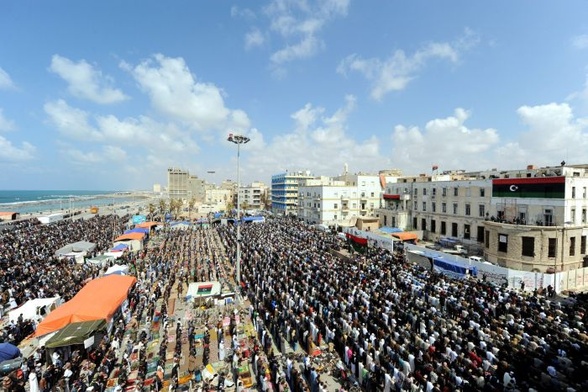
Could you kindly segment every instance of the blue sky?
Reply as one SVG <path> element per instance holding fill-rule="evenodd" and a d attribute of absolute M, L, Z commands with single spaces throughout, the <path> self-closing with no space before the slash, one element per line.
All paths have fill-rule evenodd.
<path fill-rule="evenodd" d="M 0 169 L 3 189 L 151 189 L 154 183 L 166 184 L 167 167 L 179 167 L 213 182 L 236 178 L 236 146 L 225 139 L 230 132 L 247 135 L 252 141 L 241 148 L 241 182 L 270 181 L 271 175 L 285 171 L 309 170 L 317 175 L 337 175 L 347 163 L 351 172 L 371 172 L 398 167 L 407 175 L 430 172 L 432 164 L 443 170 L 517 169 L 531 164 L 542 166 L 588 162 L 588 3 L 584 1 L 492 1 L 274 0 L 97 1 L 0 1 Z"/>

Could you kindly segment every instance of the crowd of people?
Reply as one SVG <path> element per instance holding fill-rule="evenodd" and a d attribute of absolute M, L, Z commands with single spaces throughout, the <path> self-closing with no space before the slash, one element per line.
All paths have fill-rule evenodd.
<path fill-rule="evenodd" d="M 322 343 L 332 344 L 347 368 L 352 379 L 366 390 L 447 391 L 463 390 L 512 391 L 552 390 L 579 391 L 588 389 L 588 353 L 585 304 L 563 307 L 543 297 L 493 285 L 480 280 L 455 280 L 407 263 L 402 254 L 394 255 L 385 250 L 372 249 L 364 254 L 342 257 L 332 251 L 338 239 L 335 235 L 314 230 L 296 220 L 276 219 L 270 223 L 246 225 L 242 231 L 243 279 L 247 294 L 265 324 L 274 335 L 274 339 L 288 341 L 294 346 L 299 344 L 309 353 Z M 321 390 L 320 375 L 311 382 L 311 391 Z M 225 237 L 229 242 L 234 236 L 226 229 Z M 311 371 L 320 365 L 310 363 Z"/>
<path fill-rule="evenodd" d="M 339 356 L 341 391 L 359 387 L 366 391 L 522 391 L 545 390 L 579 391 L 588 389 L 588 343 L 585 304 L 562 306 L 552 298 L 494 285 L 477 279 L 455 280 L 408 263 L 403 255 L 377 249 L 351 254 L 339 250 L 344 240 L 328 232 L 318 231 L 296 220 L 275 217 L 267 222 L 244 225 L 241 232 L 242 280 L 238 285 L 251 304 L 250 315 L 256 327 L 253 358 L 240 357 L 235 346 L 234 369 L 243 360 L 251 360 L 261 390 L 326 391 L 324 367 L 315 355 L 317 347 L 330 347 Z M 118 377 L 121 386 L 130 370 L 130 354 L 138 349 L 138 359 L 150 339 L 150 331 L 139 330 L 141 326 L 158 316 L 166 326 L 169 315 L 167 305 L 173 287 L 181 294 L 190 282 L 216 280 L 230 286 L 236 246 L 235 227 L 218 225 L 207 229 L 199 227 L 187 232 L 163 230 L 156 236 L 161 243 L 126 257 L 138 280 L 129 297 L 129 304 L 111 332 L 89 353 L 63 352 L 57 357 L 47 356 L 41 347 L 26 362 L 18 375 L 5 376 L 4 390 L 18 391 L 25 383 L 32 392 L 60 389 L 67 392 L 104 391 L 108 378 Z M 72 298 L 88 279 L 100 276 L 101 268 L 55 257 L 55 250 L 69 243 L 84 240 L 97 243 L 96 254 L 108 249 L 117 230 L 123 232 L 109 215 L 42 226 L 33 219 L 15 223 L 3 231 L 0 243 L 2 303 L 7 306 L 14 302 L 19 305 L 33 298 L 58 295 L 66 300 Z M 168 341 L 164 337 L 161 341 L 157 382 L 145 386 L 146 362 L 141 362 L 136 390 L 161 389 Z M 300 368 L 293 365 L 293 356 L 283 356 L 281 361 L 273 354 L 284 353 L 286 344 L 291 352 L 304 352 Z M 174 365 L 183 357 L 194 353 L 181 353 L 181 344 L 171 349 Z M 178 387 L 177 365 L 173 367 L 169 390 Z M 210 241 L 211 236 L 219 237 L 219 245 Z M 263 352 L 267 359 L 262 362 L 256 360 Z M 17 344 L 19 339 L 12 334 L 11 339 Z"/>

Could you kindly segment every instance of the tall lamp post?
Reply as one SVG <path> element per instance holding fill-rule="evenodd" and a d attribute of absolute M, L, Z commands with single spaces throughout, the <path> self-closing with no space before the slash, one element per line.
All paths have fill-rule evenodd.
<path fill-rule="evenodd" d="M 235 266 L 236 272 L 236 276 L 235 276 L 237 287 L 240 287 L 241 277 L 240 271 L 241 263 L 240 244 L 241 240 L 240 233 L 240 195 L 239 191 L 240 187 L 240 146 L 249 142 L 251 140 L 248 137 L 231 133 L 228 137 L 227 140 L 237 145 L 237 222 L 236 220 L 237 228 L 237 234 L 236 257 Z"/>

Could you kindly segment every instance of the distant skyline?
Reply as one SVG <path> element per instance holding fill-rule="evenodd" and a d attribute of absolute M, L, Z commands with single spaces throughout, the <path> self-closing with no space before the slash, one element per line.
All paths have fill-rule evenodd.
<path fill-rule="evenodd" d="M 453 1 L 297 0 L 236 1 L 218 0 L 121 2 L 110 0 L 95 2 L 27 0 L 0 3 L 0 101 L 0 166 L 3 189 L 149 190 L 155 184 L 167 185 L 167 168 L 178 167 L 213 183 L 237 179 L 236 146 L 226 140 L 229 133 L 245 134 L 252 140 L 241 148 L 241 183 L 271 182 L 271 175 L 286 171 L 310 170 L 315 175 L 338 175 L 347 163 L 350 173 L 400 169 L 405 176 L 430 172 L 433 164 L 444 170 L 518 169 L 528 165 L 555 166 L 563 160 L 570 164 L 588 163 L 588 2 L 577 0 L 562 2 L 501 0 L 490 2 Z"/>

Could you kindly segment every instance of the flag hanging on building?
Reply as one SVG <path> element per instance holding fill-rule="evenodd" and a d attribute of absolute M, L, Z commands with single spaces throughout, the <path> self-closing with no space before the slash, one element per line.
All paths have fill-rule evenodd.
<path fill-rule="evenodd" d="M 492 197 L 505 198 L 536 198 L 565 199 L 565 177 L 560 176 L 558 177 L 544 177 L 522 178 L 501 178 L 492 180 Z"/>

